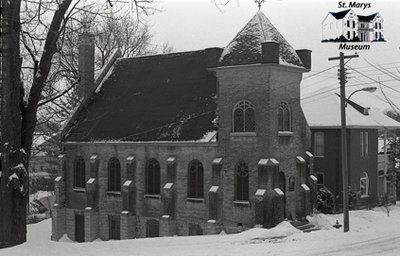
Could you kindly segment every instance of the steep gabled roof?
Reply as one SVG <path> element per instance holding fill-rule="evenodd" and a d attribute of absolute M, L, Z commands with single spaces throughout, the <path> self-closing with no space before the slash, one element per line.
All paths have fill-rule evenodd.
<path fill-rule="evenodd" d="M 210 137 L 210 134 L 215 134 L 216 104 L 215 100 L 216 92 L 216 78 L 213 72 L 207 70 L 210 59 L 205 50 L 199 51 L 131 58 L 123 58 L 118 60 L 109 76 L 103 83 L 100 89 L 86 106 L 78 112 L 74 122 L 66 133 L 64 140 L 69 141 L 197 141 Z"/>
<path fill-rule="evenodd" d="M 262 53 L 261 42 L 276 41 L 280 43 L 279 55 L 280 59 L 280 64 L 300 67 L 304 67 L 296 52 L 289 44 L 263 13 L 259 10 L 255 15 L 224 49 L 220 59 L 219 66 L 225 66 L 249 64 L 260 63 L 261 61 Z"/>
<path fill-rule="evenodd" d="M 351 9 L 347 9 L 349 10 L 346 10 L 338 12 L 328 12 L 337 19 L 340 19 L 344 18 Z"/>
<path fill-rule="evenodd" d="M 375 16 L 379 13 L 374 13 L 374 14 L 366 16 L 358 15 L 357 16 L 359 21 L 362 22 L 369 22 L 375 18 Z"/>

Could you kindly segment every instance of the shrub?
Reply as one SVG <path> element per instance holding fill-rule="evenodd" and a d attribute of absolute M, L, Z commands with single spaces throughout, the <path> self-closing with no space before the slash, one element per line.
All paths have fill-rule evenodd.
<path fill-rule="evenodd" d="M 324 213 L 333 213 L 334 207 L 334 196 L 331 191 L 330 191 L 325 187 L 323 187 L 319 189 L 317 193 L 316 205 L 316 209 L 321 212 Z"/>

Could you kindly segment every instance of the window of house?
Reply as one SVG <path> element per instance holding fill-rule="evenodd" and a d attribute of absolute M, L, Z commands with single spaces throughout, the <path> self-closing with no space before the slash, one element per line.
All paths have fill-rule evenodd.
<path fill-rule="evenodd" d="M 109 215 L 109 239 L 112 240 L 120 240 L 120 216 L 118 215 Z"/>
<path fill-rule="evenodd" d="M 254 106 L 248 101 L 244 100 L 237 103 L 234 108 L 233 115 L 233 131 L 236 132 L 255 132 L 255 111 Z"/>
<path fill-rule="evenodd" d="M 159 237 L 159 221 L 157 220 L 148 220 L 146 223 L 146 237 Z"/>
<path fill-rule="evenodd" d="M 361 196 L 367 196 L 369 192 L 369 178 L 367 173 L 365 172 L 364 172 L 362 177 L 360 179 L 360 186 Z"/>
<path fill-rule="evenodd" d="M 375 23 L 375 29 L 379 28 L 378 27 L 378 23 Z"/>
<path fill-rule="evenodd" d="M 146 166 L 145 175 L 145 193 L 151 195 L 159 195 L 160 193 L 160 167 L 159 162 L 155 159 L 149 159 L 147 162 Z"/>
<path fill-rule="evenodd" d="M 354 30 L 353 32 L 353 38 L 357 37 L 356 36 L 356 32 Z"/>
<path fill-rule="evenodd" d="M 350 39 L 350 31 L 347 31 L 347 38 Z"/>
<path fill-rule="evenodd" d="M 191 198 L 202 198 L 204 197 L 203 192 L 203 179 L 204 181 L 203 175 L 204 171 L 202 163 L 198 160 L 194 160 L 190 162 L 188 169 L 188 197 Z"/>
<path fill-rule="evenodd" d="M 317 185 L 324 185 L 324 173 L 316 173 L 317 183 Z"/>
<path fill-rule="evenodd" d="M 375 32 L 375 37 L 376 41 L 378 38 L 378 34 L 379 33 Z"/>
<path fill-rule="evenodd" d="M 379 34 L 379 39 L 382 39 L 382 36 L 380 31 Z"/>
<path fill-rule="evenodd" d="M 121 191 L 121 166 L 119 160 L 116 158 L 114 157 L 110 159 L 108 165 L 108 191 Z"/>
<path fill-rule="evenodd" d="M 236 187 L 235 192 L 235 200 L 240 201 L 248 201 L 249 199 L 249 172 L 247 164 L 245 162 L 241 161 L 236 165 L 235 176 L 235 183 Z"/>
<path fill-rule="evenodd" d="M 353 21 L 353 28 L 355 28 L 355 21 Z"/>
<path fill-rule="evenodd" d="M 315 132 L 314 135 L 314 156 L 319 157 L 324 157 L 324 132 Z"/>
<path fill-rule="evenodd" d="M 278 127 L 279 131 L 291 131 L 291 114 L 289 104 L 285 102 L 281 102 L 278 111 Z"/>
<path fill-rule="evenodd" d="M 75 159 L 74 166 L 74 188 L 85 188 L 86 179 L 85 178 L 85 162 L 83 158 L 82 157 L 78 157 Z"/>
<path fill-rule="evenodd" d="M 361 157 L 367 157 L 369 154 L 368 150 L 369 148 L 368 136 L 368 132 L 360 132 L 360 153 Z"/>
<path fill-rule="evenodd" d="M 350 27 L 350 22 L 351 21 L 347 20 L 347 27 Z"/>

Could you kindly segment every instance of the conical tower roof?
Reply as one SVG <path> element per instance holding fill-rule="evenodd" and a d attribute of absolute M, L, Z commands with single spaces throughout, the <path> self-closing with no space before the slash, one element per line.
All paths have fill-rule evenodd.
<path fill-rule="evenodd" d="M 262 12 L 258 11 L 254 16 L 226 47 L 224 49 L 220 59 L 219 66 L 223 66 L 238 65 L 260 63 L 262 55 L 262 49 L 261 44 L 262 42 L 275 41 L 279 43 L 279 63 L 285 65 L 304 67 L 302 62 L 296 52 Z"/>

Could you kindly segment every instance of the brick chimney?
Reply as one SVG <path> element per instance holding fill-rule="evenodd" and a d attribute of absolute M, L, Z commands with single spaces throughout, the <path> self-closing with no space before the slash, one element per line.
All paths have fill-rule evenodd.
<path fill-rule="evenodd" d="M 279 43 L 275 41 L 266 41 L 268 42 L 263 42 L 261 43 L 262 49 L 262 57 L 261 62 L 264 63 L 274 63 L 279 64 Z"/>
<path fill-rule="evenodd" d="M 311 52 L 313 51 L 306 49 L 298 49 L 300 50 L 296 50 L 297 55 L 298 55 L 302 62 L 304 66 L 307 70 L 310 70 L 311 68 Z"/>
<path fill-rule="evenodd" d="M 78 89 L 78 95 L 79 99 L 85 99 L 92 94 L 95 88 L 94 77 L 94 58 L 95 54 L 94 47 L 94 35 L 85 31 L 84 33 L 79 36 L 79 54 L 78 58 L 79 62 L 79 71 L 80 81 Z"/>

